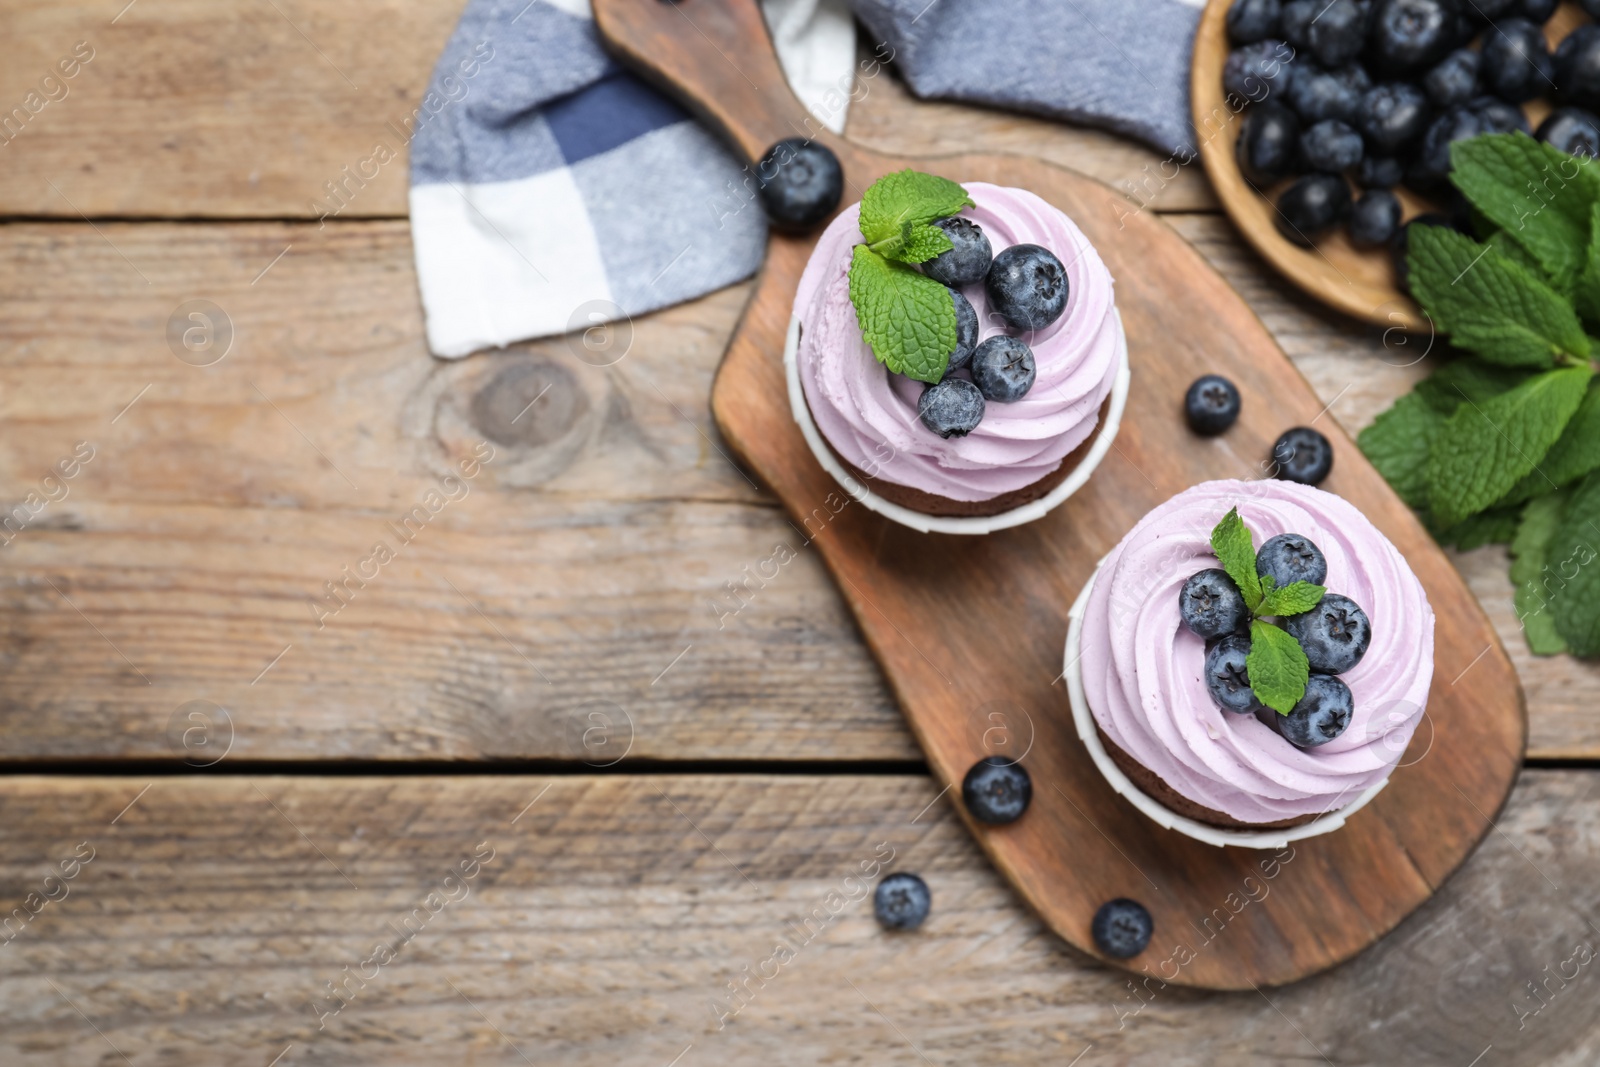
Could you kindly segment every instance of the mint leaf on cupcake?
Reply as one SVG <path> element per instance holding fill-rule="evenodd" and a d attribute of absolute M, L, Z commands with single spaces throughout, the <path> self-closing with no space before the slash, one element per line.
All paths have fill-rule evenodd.
<path fill-rule="evenodd" d="M 973 202 L 960 184 L 934 175 L 907 169 L 882 177 L 867 190 L 862 199 L 860 214 L 860 230 L 868 245 L 873 246 L 904 238 L 904 226 L 927 225 L 936 219 L 954 215 L 965 207 L 973 206 Z"/>
<path fill-rule="evenodd" d="M 1284 616 L 1300 614 L 1316 607 L 1327 591 L 1324 586 L 1303 581 L 1298 581 L 1280 588 L 1272 588 L 1266 591 L 1260 604 L 1258 614 L 1269 616 Z"/>
<path fill-rule="evenodd" d="M 954 304 L 947 288 L 903 264 L 893 262 L 873 252 L 865 245 L 856 245 L 849 271 L 849 291 L 865 340 L 889 370 L 928 383 L 939 383 L 947 368 L 949 355 L 957 345 L 957 325 Z"/>
<path fill-rule="evenodd" d="M 1211 532 L 1210 541 L 1212 548 L 1228 577 L 1235 583 L 1244 599 L 1247 607 L 1253 614 L 1262 602 L 1263 593 L 1256 567 L 1256 554 L 1251 534 L 1238 514 L 1237 508 L 1232 508 Z"/>
<path fill-rule="evenodd" d="M 1260 619 L 1254 619 L 1250 626 L 1250 650 L 1245 664 L 1251 688 L 1262 703 L 1283 715 L 1289 714 L 1305 694 L 1309 675 L 1309 661 L 1299 642 L 1284 630 Z"/>

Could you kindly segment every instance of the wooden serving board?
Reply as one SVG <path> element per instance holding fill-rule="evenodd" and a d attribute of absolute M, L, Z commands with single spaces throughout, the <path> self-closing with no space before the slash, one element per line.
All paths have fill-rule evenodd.
<path fill-rule="evenodd" d="M 1155 937 L 1143 955 L 1119 964 L 1182 985 L 1231 990 L 1290 982 L 1345 960 L 1380 938 L 1433 893 L 1487 832 L 1517 776 L 1527 725 L 1519 681 L 1485 615 L 1445 556 L 1344 434 L 1240 297 L 1171 229 L 1100 184 L 1035 160 L 987 154 L 910 160 L 871 152 L 820 131 L 787 89 L 754 0 L 594 0 L 597 25 L 619 56 L 684 98 L 751 160 L 780 138 L 811 135 L 835 150 L 845 167 L 847 204 L 880 175 L 911 165 L 961 181 L 980 180 L 1028 188 L 1062 209 L 1084 230 L 1111 270 L 1132 356 L 1133 384 L 1123 425 L 1110 456 L 1084 489 L 1039 522 L 982 537 L 917 534 L 856 505 L 814 460 L 790 414 L 781 359 L 793 295 L 816 236 L 772 236 L 765 266 L 713 386 L 713 410 L 730 447 L 781 498 L 802 535 L 829 566 L 940 781 L 956 790 L 969 767 L 986 754 L 1020 756 L 1034 782 L 1034 804 L 1018 823 L 998 829 L 967 823 L 997 867 L 1060 937 L 1095 956 L 1089 921 L 1101 903 L 1123 895 L 1143 902 L 1155 918 Z M 1292 857 L 1273 866 L 1270 853 L 1215 848 L 1159 828 L 1111 792 L 1075 736 L 1060 668 L 1069 607 L 1100 558 L 1151 508 L 1200 480 L 1260 477 L 1271 444 L 1286 427 L 1315 423 L 1334 443 L 1337 460 L 1325 487 L 1358 505 L 1410 560 L 1438 616 L 1435 671 L 1428 716 L 1387 789 L 1338 832 L 1293 845 Z M 1180 399 L 1189 382 L 1204 372 L 1224 373 L 1242 388 L 1244 417 L 1218 440 L 1198 440 L 1183 425 Z"/>

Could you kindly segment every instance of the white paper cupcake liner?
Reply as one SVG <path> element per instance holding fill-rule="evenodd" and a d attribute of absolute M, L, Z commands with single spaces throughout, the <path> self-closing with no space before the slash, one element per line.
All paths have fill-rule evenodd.
<path fill-rule="evenodd" d="M 1079 660 L 1082 623 L 1089 596 L 1100 569 L 1098 565 L 1069 611 L 1069 626 L 1065 647 L 1064 674 L 1077 733 L 1100 772 L 1112 788 L 1158 825 L 1211 845 L 1271 850 L 1280 849 L 1289 843 L 1329 833 L 1342 827 L 1348 818 L 1372 800 L 1388 783 L 1387 777 L 1367 789 L 1347 805 L 1299 826 L 1256 830 L 1226 829 L 1203 823 L 1171 811 L 1139 789 L 1108 754 L 1100 739 L 1096 723 L 1085 696 Z"/>
<path fill-rule="evenodd" d="M 798 317 L 792 315 L 787 334 L 784 361 L 792 414 L 815 458 L 853 499 L 875 512 L 920 532 L 980 535 L 1034 521 L 1052 510 L 1084 485 L 1109 450 L 1118 431 L 1126 403 L 1131 378 L 1126 338 L 1118 311 L 1118 369 L 1111 392 L 1109 408 L 1088 452 L 1066 478 L 1045 496 L 1007 511 L 990 516 L 935 516 L 891 502 L 878 495 L 850 473 L 827 445 L 809 410 L 799 378 L 797 355 L 801 325 Z"/>

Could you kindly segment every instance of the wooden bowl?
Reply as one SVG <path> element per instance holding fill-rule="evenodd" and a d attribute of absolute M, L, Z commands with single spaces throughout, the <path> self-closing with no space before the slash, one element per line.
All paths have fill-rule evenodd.
<path fill-rule="evenodd" d="M 1232 0 L 1209 0 L 1195 37 L 1191 76 L 1191 103 L 1200 157 L 1224 210 L 1260 255 L 1305 292 L 1342 312 L 1381 326 L 1427 331 L 1430 327 L 1420 308 L 1399 288 L 1389 252 L 1385 249 L 1362 250 L 1352 246 L 1342 225 L 1320 239 L 1314 248 L 1302 248 L 1285 239 L 1275 228 L 1276 197 L 1293 179 L 1260 191 L 1239 171 L 1234 151 L 1244 112 L 1235 110 L 1225 98 L 1221 75 L 1229 50 L 1224 19 Z M 1552 47 L 1587 19 L 1575 3 L 1563 3 L 1545 26 L 1545 34 Z M 1432 202 L 1402 187 L 1398 190 L 1406 220 L 1437 208 Z M 1549 100 L 1538 99 L 1523 107 L 1534 127 L 1552 110 Z"/>

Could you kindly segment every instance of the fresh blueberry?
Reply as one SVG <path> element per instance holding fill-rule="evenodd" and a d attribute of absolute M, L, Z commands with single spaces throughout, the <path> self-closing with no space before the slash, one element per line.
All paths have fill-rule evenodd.
<path fill-rule="evenodd" d="M 1371 633 L 1369 620 L 1360 607 L 1346 596 L 1328 592 L 1311 611 L 1283 619 L 1283 628 L 1300 642 L 1314 673 L 1341 674 L 1353 668 L 1362 658 L 1370 644 Z"/>
<path fill-rule="evenodd" d="M 1281 8 L 1281 0 L 1233 0 L 1226 17 L 1227 34 L 1231 43 L 1236 46 L 1252 43 L 1264 39 L 1278 36 Z"/>
<path fill-rule="evenodd" d="M 1283 39 L 1297 50 L 1308 50 L 1310 45 L 1309 29 L 1321 9 L 1325 0 L 1289 0 L 1283 4 L 1280 23 Z"/>
<path fill-rule="evenodd" d="M 1329 174 L 1336 174 L 1357 166 L 1363 156 L 1364 149 L 1361 135 L 1345 123 L 1335 119 L 1327 119 L 1312 125 L 1301 134 L 1300 144 L 1302 157 L 1313 170 Z"/>
<path fill-rule="evenodd" d="M 1223 569 L 1211 568 L 1196 573 L 1185 582 L 1180 592 L 1179 601 L 1180 613 L 1183 623 L 1198 636 L 1207 640 L 1241 630 L 1249 621 L 1250 615 L 1239 589 Z"/>
<path fill-rule="evenodd" d="M 1503 100 L 1512 103 L 1523 103 L 1547 91 L 1555 83 L 1552 62 L 1541 27 L 1523 18 L 1506 18 L 1494 23 L 1485 34 L 1481 54 L 1481 73 L 1485 87 Z"/>
<path fill-rule="evenodd" d="M 1531 126 L 1526 116 L 1521 108 L 1492 96 L 1484 95 L 1469 102 L 1468 107 L 1479 117 L 1488 132 L 1499 133 L 1523 132 L 1531 134 Z"/>
<path fill-rule="evenodd" d="M 1326 67 L 1337 67 L 1353 61 L 1362 51 L 1367 33 L 1369 6 L 1354 0 L 1329 0 L 1319 16 L 1312 21 L 1308 31 L 1310 48 L 1319 63 Z"/>
<path fill-rule="evenodd" d="M 1483 118 L 1467 105 L 1450 109 L 1435 119 L 1424 134 L 1421 144 L 1407 174 L 1407 183 L 1422 191 L 1427 191 L 1440 187 L 1451 170 L 1449 148 L 1452 143 L 1491 131 Z"/>
<path fill-rule="evenodd" d="M 1138 955 L 1149 945 L 1153 932 L 1153 920 L 1147 908 L 1135 901 L 1123 897 L 1106 902 L 1097 909 L 1091 924 L 1091 933 L 1096 946 L 1106 955 L 1120 959 L 1127 959 Z"/>
<path fill-rule="evenodd" d="M 843 172 L 837 156 L 825 146 L 806 138 L 790 138 L 776 142 L 755 167 L 759 193 L 769 219 L 775 228 L 793 231 L 807 230 L 827 218 L 839 204 L 843 190 Z"/>
<path fill-rule="evenodd" d="M 1235 384 L 1220 375 L 1206 374 L 1195 380 L 1185 393 L 1185 416 L 1192 431 L 1203 436 L 1215 436 L 1229 429 L 1238 418 L 1241 410 L 1241 396 Z"/>
<path fill-rule="evenodd" d="M 967 299 L 958 289 L 950 288 L 955 307 L 957 323 L 957 345 L 948 362 L 947 373 L 968 365 L 976 348 L 979 334 L 979 320 L 975 310 Z"/>
<path fill-rule="evenodd" d="M 1374 248 L 1386 246 L 1394 237 L 1401 223 L 1402 206 L 1398 197 L 1388 189 L 1370 189 L 1353 203 L 1348 223 L 1349 232 L 1352 243 L 1359 248 Z"/>
<path fill-rule="evenodd" d="M 1230 633 L 1208 645 L 1205 661 L 1206 682 L 1213 700 L 1224 710 L 1239 714 L 1254 713 L 1261 705 L 1250 686 L 1247 670 L 1247 660 L 1251 646 L 1250 637 L 1241 633 Z"/>
<path fill-rule="evenodd" d="M 1328 174 L 1313 174 L 1301 178 L 1282 194 L 1278 202 L 1276 222 L 1279 232 L 1290 241 L 1303 247 L 1311 247 L 1315 238 L 1342 220 L 1348 212 L 1350 201 L 1349 189 L 1342 177 Z"/>
<path fill-rule="evenodd" d="M 1401 82 L 1378 85 L 1363 95 L 1356 111 L 1355 124 L 1365 138 L 1367 147 L 1378 154 L 1393 155 L 1406 147 L 1425 131 L 1430 117 L 1429 102 L 1424 92 L 1415 85 Z"/>
<path fill-rule="evenodd" d="M 889 930 L 908 930 L 918 928 L 928 916 L 931 905 L 931 894 L 924 880 L 914 873 L 897 872 L 885 876 L 876 887 L 874 894 L 874 913 L 880 925 Z"/>
<path fill-rule="evenodd" d="M 1275 101 L 1267 101 L 1250 109 L 1245 115 L 1240 136 L 1236 144 L 1236 155 L 1242 173 L 1255 185 L 1264 186 L 1272 184 L 1293 172 L 1298 162 L 1300 123 L 1294 112 Z"/>
<path fill-rule="evenodd" d="M 1053 323 L 1065 309 L 1069 291 L 1069 281 L 1061 261 L 1049 250 L 1034 244 L 1019 244 L 1008 247 L 995 256 L 986 277 L 985 284 L 990 306 L 1008 326 L 1020 330 L 1039 330 Z"/>
<path fill-rule="evenodd" d="M 953 216 L 933 221 L 933 225 L 942 229 L 951 240 L 953 247 L 923 264 L 923 272 L 949 287 L 962 287 L 982 281 L 987 274 L 992 258 L 990 242 L 979 225 L 966 218 Z"/>
<path fill-rule="evenodd" d="M 1589 24 L 1576 27 L 1557 47 L 1554 59 L 1556 86 L 1563 101 L 1591 111 L 1600 111 L 1600 26 Z"/>
<path fill-rule="evenodd" d="M 1299 534 L 1290 533 L 1278 535 L 1268 539 L 1257 552 L 1257 570 L 1259 575 L 1272 577 L 1276 588 L 1282 588 L 1299 581 L 1320 585 L 1324 583 L 1327 573 L 1326 561 L 1320 549 L 1309 539 Z"/>
<path fill-rule="evenodd" d="M 1341 735 L 1349 725 L 1353 711 L 1353 699 L 1349 689 L 1341 680 L 1328 675 L 1312 675 L 1308 681 L 1305 694 L 1286 716 L 1270 710 L 1270 720 L 1282 736 L 1297 747 L 1307 749 L 1322 745 Z"/>
<path fill-rule="evenodd" d="M 987 401 L 1008 403 L 1017 401 L 1027 394 L 1036 379 L 1036 366 L 1032 351 L 1026 344 L 1016 338 L 1005 335 L 995 335 L 983 341 L 972 356 L 971 373 L 974 382 Z"/>
<path fill-rule="evenodd" d="M 1275 92 L 1283 92 L 1292 77 L 1294 50 L 1281 40 L 1266 39 L 1240 47 L 1231 52 L 1224 64 L 1223 79 L 1224 87 L 1227 92 L 1253 102 L 1260 102 Z"/>
<path fill-rule="evenodd" d="M 1600 0 L 1578 0 L 1580 8 L 1588 15 L 1592 18 L 1600 19 Z"/>
<path fill-rule="evenodd" d="M 1451 53 L 1426 73 L 1422 81 L 1423 88 L 1432 102 L 1439 108 L 1449 108 L 1465 104 L 1478 94 L 1481 53 L 1469 48 L 1461 48 Z"/>
<path fill-rule="evenodd" d="M 1409 236 L 1413 226 L 1439 226 L 1445 228 L 1454 228 L 1451 219 L 1435 212 L 1417 216 L 1402 225 L 1390 245 L 1392 260 L 1397 280 L 1403 290 L 1408 291 L 1409 262 L 1407 256 L 1409 248 Z"/>
<path fill-rule="evenodd" d="M 1379 0 L 1374 11 L 1370 36 L 1369 53 L 1375 68 L 1387 76 L 1399 76 L 1413 73 L 1432 66 L 1461 41 L 1456 9 L 1451 0 Z"/>
<path fill-rule="evenodd" d="M 1514 9 L 1520 16 L 1530 21 L 1541 24 L 1547 22 L 1553 15 L 1559 4 L 1559 0 L 1519 0 Z"/>
<path fill-rule="evenodd" d="M 1563 107 L 1555 110 L 1541 123 L 1535 135 L 1536 139 L 1573 156 L 1592 158 L 1600 157 L 1600 118 L 1585 110 L 1574 107 Z"/>
<path fill-rule="evenodd" d="M 1273 454 L 1278 478 L 1314 486 L 1323 481 L 1329 474 L 1333 461 L 1332 445 L 1323 434 L 1308 427 L 1297 427 L 1287 431 L 1274 443 Z"/>
<path fill-rule="evenodd" d="M 1304 123 L 1309 124 L 1327 119 L 1352 120 L 1355 116 L 1362 97 L 1362 91 L 1358 89 L 1356 79 L 1342 71 L 1331 71 L 1309 64 L 1298 65 L 1285 95 L 1290 106 Z"/>
<path fill-rule="evenodd" d="M 926 387 L 919 398 L 918 411 L 922 422 L 927 428 L 945 438 L 967 436 L 980 422 L 984 413 L 984 399 L 977 386 L 961 378 L 947 377 L 937 383 Z"/>
<path fill-rule="evenodd" d="M 1368 189 L 1388 189 L 1401 183 L 1405 174 L 1405 167 L 1400 158 L 1385 156 L 1364 155 L 1356 173 L 1356 180 L 1359 185 Z"/>
<path fill-rule="evenodd" d="M 1019 820 L 1029 805 L 1032 794 L 1031 777 L 1020 764 L 999 756 L 989 756 L 975 763 L 965 776 L 962 785 L 963 803 L 972 817 L 987 825 L 1003 825 Z"/>
<path fill-rule="evenodd" d="M 1473 0 L 1470 4 L 1465 5 L 1469 16 L 1476 22 L 1487 22 L 1514 15 L 1520 0 Z"/>

